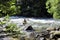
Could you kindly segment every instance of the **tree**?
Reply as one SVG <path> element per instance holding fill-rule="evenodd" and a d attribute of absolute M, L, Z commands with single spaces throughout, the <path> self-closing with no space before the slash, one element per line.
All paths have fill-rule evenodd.
<path fill-rule="evenodd" d="M 49 13 L 48 15 L 46 11 L 45 4 L 46 0 L 19 0 L 18 3 L 21 7 L 21 15 L 31 17 L 45 17 L 49 16 Z"/>
<path fill-rule="evenodd" d="M 0 16 L 4 16 L 8 14 L 9 15 L 14 15 L 20 12 L 19 7 L 20 9 L 20 6 L 16 6 L 16 0 L 0 0 Z"/>
<path fill-rule="evenodd" d="M 48 9 L 47 12 L 51 14 L 52 16 L 53 14 L 53 18 L 56 19 L 60 19 L 60 0 L 47 0 L 46 5 L 46 9 Z"/>

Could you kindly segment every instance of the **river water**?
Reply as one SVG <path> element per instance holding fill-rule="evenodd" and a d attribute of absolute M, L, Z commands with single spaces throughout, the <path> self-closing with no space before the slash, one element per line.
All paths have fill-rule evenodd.
<path fill-rule="evenodd" d="M 14 17 L 9 17 L 12 19 L 10 21 L 15 23 L 19 26 L 23 25 L 23 23 L 24 19 L 26 19 L 28 24 L 33 26 L 34 27 L 42 27 L 46 26 L 46 27 L 50 26 L 57 27 L 55 26 L 60 26 L 59 23 L 60 25 L 60 20 L 55 20 L 51 18 L 49 19 L 44 19 L 32 18 L 28 18 L 22 17 L 24 18 L 21 17 L 16 17 L 18 16 Z"/>
<path fill-rule="evenodd" d="M 23 24 L 24 19 L 26 19 L 28 24 L 29 25 L 33 25 L 31 26 L 35 28 L 39 29 L 37 28 L 43 29 L 41 28 L 46 27 L 46 28 L 49 27 L 53 27 L 51 26 L 55 27 L 60 26 L 59 23 L 60 25 L 60 20 L 47 19 L 42 19 L 32 18 L 28 18 L 22 17 L 24 18 L 20 17 L 15 16 L 17 17 L 12 16 L 11 18 L 10 16 L 10 22 L 16 23 L 17 25 L 17 26 L 21 27 Z M 7 37 L 3 38 L 4 39 L 0 38 L 0 40 L 9 40 L 9 38 Z M 1 17 L 0 20 L 2 19 Z"/>

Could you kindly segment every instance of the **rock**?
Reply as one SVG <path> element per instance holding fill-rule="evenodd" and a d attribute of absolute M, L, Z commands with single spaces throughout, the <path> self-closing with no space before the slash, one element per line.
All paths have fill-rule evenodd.
<path fill-rule="evenodd" d="M 55 34 L 60 34 L 60 31 L 51 31 L 50 34 L 57 35 Z"/>
<path fill-rule="evenodd" d="M 26 18 L 25 20 L 24 18 L 23 25 L 27 24 Z"/>
<path fill-rule="evenodd" d="M 48 27 L 46 30 L 50 32 L 51 31 L 56 31 L 56 28 L 54 27 Z"/>
<path fill-rule="evenodd" d="M 52 31 L 51 30 L 50 35 L 51 40 L 53 37 L 53 39 L 57 39 L 60 38 L 60 31 Z"/>
<path fill-rule="evenodd" d="M 57 39 L 60 40 L 60 38 Z"/>

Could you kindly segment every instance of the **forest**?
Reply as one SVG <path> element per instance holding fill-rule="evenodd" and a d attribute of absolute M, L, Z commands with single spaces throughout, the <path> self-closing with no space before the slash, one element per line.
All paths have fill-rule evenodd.
<path fill-rule="evenodd" d="M 34 17 L 45 18 L 49 18 L 60 19 L 60 0 L 0 0 L 0 17 L 5 16 L 8 14 L 10 16 L 19 16 L 30 17 Z"/>

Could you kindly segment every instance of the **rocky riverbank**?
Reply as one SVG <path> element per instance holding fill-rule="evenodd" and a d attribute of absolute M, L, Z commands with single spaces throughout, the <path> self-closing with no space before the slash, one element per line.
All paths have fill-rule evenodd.
<path fill-rule="evenodd" d="M 13 19 L 10 19 L 10 21 L 9 22 L 7 22 L 7 25 L 8 23 L 12 23 L 12 22 L 18 25 L 17 25 L 20 28 L 20 31 L 22 34 L 18 37 L 19 40 L 59 40 L 59 38 L 54 38 L 56 36 L 54 33 L 55 33 L 57 34 L 60 35 L 59 31 L 60 32 L 59 30 L 60 30 L 59 28 L 60 28 L 60 25 L 59 24 L 60 24 L 60 21 L 56 21 L 56 20 L 45 20 L 46 19 L 16 18 L 17 19 L 13 18 Z M 0 38 L 2 37 L 10 36 L 11 34 L 6 34 L 5 31 L 2 30 L 6 30 L 4 29 L 6 25 L 3 25 L 4 27 L 2 27 L 0 26 L 1 27 L 0 30 L 2 32 L 2 34 L 0 34 L 1 37 Z M 26 19 L 27 23 L 26 25 L 25 24 L 23 25 L 23 21 L 24 21 L 24 19 Z M 59 33 L 59 34 L 58 33 Z M 53 36 L 52 36 L 53 35 Z M 52 38 L 51 37 L 52 37 Z"/>

